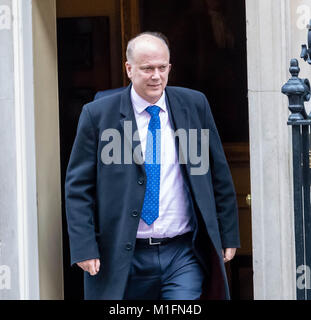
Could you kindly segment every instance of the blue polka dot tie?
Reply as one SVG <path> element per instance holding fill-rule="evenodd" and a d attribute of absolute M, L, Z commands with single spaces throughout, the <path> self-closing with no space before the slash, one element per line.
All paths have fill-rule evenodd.
<path fill-rule="evenodd" d="M 141 217 L 149 226 L 158 218 L 159 214 L 159 204 L 160 182 L 160 166 L 161 144 L 161 134 L 160 129 L 161 127 L 159 115 L 160 109 L 158 106 L 154 105 L 146 108 L 146 110 L 151 116 L 148 128 L 147 140 L 145 156 L 145 169 L 147 177 L 147 182 L 145 195 Z"/>

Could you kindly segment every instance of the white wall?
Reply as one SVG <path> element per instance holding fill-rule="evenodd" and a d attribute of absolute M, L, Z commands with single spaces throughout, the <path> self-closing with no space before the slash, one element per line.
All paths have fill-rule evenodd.
<path fill-rule="evenodd" d="M 31 0 L 0 0 L 0 70 L 0 105 L 1 109 L 0 126 L 0 146 L 1 150 L 0 169 L 0 285 L 0 299 L 39 299 L 38 262 L 37 213 L 36 200 L 35 155 L 34 113 L 33 96 L 33 61 L 31 7 Z"/>
<path fill-rule="evenodd" d="M 0 123 L 0 190 L 0 275 L 0 299 L 15 299 L 20 297 L 19 287 L 20 283 L 19 271 L 18 242 L 17 223 L 18 218 L 17 201 L 17 168 L 15 111 L 14 104 L 15 100 L 14 83 L 14 47 L 12 17 L 12 1 L 8 0 L 0 0 L 0 16 L 1 18 L 0 31 L 0 108 L 1 112 Z"/>

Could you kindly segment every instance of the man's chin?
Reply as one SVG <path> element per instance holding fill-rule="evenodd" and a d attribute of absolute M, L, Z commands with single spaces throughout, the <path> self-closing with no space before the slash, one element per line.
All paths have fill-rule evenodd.
<path fill-rule="evenodd" d="M 162 86 L 158 87 L 155 87 L 148 90 L 148 92 L 151 94 L 149 95 L 154 95 L 154 96 L 158 95 L 162 95 L 163 90 Z"/>
<path fill-rule="evenodd" d="M 162 94 L 163 91 L 161 90 L 156 91 L 158 92 L 152 91 L 154 92 L 149 92 L 148 95 L 149 101 L 153 101 L 153 103 L 157 101 L 161 98 Z"/>

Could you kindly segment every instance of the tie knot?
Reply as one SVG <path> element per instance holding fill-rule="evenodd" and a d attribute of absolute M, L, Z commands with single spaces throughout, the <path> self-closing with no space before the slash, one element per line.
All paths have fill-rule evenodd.
<path fill-rule="evenodd" d="M 160 107 L 156 106 L 157 105 L 154 105 L 147 107 L 146 110 L 152 117 L 154 116 L 158 116 L 160 111 Z"/>

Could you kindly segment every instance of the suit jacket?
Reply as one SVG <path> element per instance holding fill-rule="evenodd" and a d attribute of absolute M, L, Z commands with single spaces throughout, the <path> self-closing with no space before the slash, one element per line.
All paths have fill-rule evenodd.
<path fill-rule="evenodd" d="M 139 145 L 140 141 L 132 141 L 124 129 L 125 121 L 132 121 L 132 135 L 138 129 L 130 97 L 131 85 L 121 91 L 94 101 L 84 106 L 81 113 L 76 136 L 66 174 L 65 190 L 66 210 L 70 243 L 71 264 L 89 259 L 100 258 L 101 265 L 99 273 L 92 277 L 85 271 L 84 278 L 85 299 L 122 299 L 123 297 L 134 251 L 137 231 L 146 188 L 146 174 L 143 164 L 123 164 L 104 164 L 101 158 L 101 152 L 108 141 L 101 141 L 102 134 L 105 129 L 117 129 L 121 136 L 122 160 L 126 149 L 132 152 Z M 207 99 L 201 92 L 179 87 L 165 87 L 170 120 L 174 129 L 209 129 L 209 171 L 203 175 L 190 175 L 192 163 L 180 164 L 186 185 L 191 195 L 195 216 L 196 226 L 193 241 L 193 249 L 206 270 L 206 283 L 203 298 L 222 299 L 230 298 L 221 249 L 226 248 L 236 248 L 240 247 L 239 238 L 237 208 L 234 187 L 229 169 Z M 178 139 L 176 139 L 176 151 L 179 151 Z M 200 150 L 200 134 L 198 134 L 198 147 Z"/>

